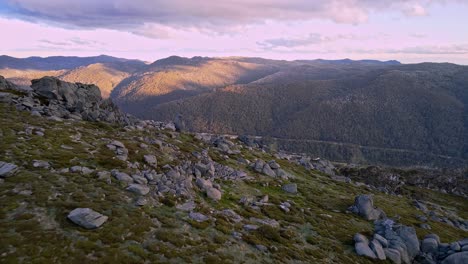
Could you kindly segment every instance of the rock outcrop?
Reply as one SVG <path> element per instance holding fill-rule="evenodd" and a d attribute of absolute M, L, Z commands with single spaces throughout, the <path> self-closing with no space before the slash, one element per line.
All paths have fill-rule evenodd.
<path fill-rule="evenodd" d="M 46 77 L 32 80 L 32 91 L 24 92 L 13 84 L 0 76 L 0 91 L 12 90 L 20 92 L 14 93 L 3 93 L 0 96 L 1 100 L 15 105 L 17 109 L 30 111 L 32 114 L 46 116 L 54 120 L 67 119 L 94 121 L 100 121 L 123 124 L 127 125 L 135 123 L 136 119 L 120 111 L 118 107 L 109 99 L 102 100 L 100 89 L 97 86 L 79 83 L 71 83 L 60 80 L 54 77 Z"/>

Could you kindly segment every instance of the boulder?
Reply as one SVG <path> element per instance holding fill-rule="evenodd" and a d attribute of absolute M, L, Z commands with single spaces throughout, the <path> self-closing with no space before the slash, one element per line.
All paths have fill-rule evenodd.
<path fill-rule="evenodd" d="M 377 257 L 377 258 L 381 260 L 385 260 L 386 258 L 385 253 L 382 246 L 379 242 L 378 240 L 374 239 L 369 243 L 370 247 Z"/>
<path fill-rule="evenodd" d="M 126 189 L 126 190 L 134 193 L 140 195 L 145 195 L 149 193 L 150 189 L 148 186 L 140 184 L 130 184 Z"/>
<path fill-rule="evenodd" d="M 203 214 L 195 212 L 191 212 L 189 215 L 190 218 L 198 222 L 203 222 L 209 220 L 209 217 Z"/>
<path fill-rule="evenodd" d="M 207 196 L 211 199 L 217 201 L 221 200 L 222 196 L 222 193 L 218 190 L 216 188 L 210 187 L 211 188 L 207 188 L 206 191 Z"/>
<path fill-rule="evenodd" d="M 368 195 L 360 195 L 355 198 L 355 202 L 354 205 L 349 208 L 352 212 L 357 214 L 366 219 L 367 220 L 375 220 L 383 218 L 385 218 L 385 214 L 381 209 L 377 208 L 374 207 L 373 202 L 372 196 Z"/>
<path fill-rule="evenodd" d="M 355 249 L 357 254 L 361 256 L 366 256 L 374 259 L 377 258 L 377 257 L 373 251 L 372 250 L 367 243 L 363 242 L 357 242 L 355 245 Z"/>
<path fill-rule="evenodd" d="M 118 180 L 121 181 L 129 183 L 132 183 L 134 179 L 127 174 L 122 172 L 116 171 L 112 171 L 112 176 Z"/>
<path fill-rule="evenodd" d="M 369 242 L 367 238 L 363 235 L 358 233 L 356 233 L 353 238 L 353 239 L 355 243 L 362 242 L 363 242 L 367 244 Z"/>
<path fill-rule="evenodd" d="M 390 259 L 393 263 L 397 264 L 401 264 L 401 256 L 399 251 L 395 249 L 391 248 L 385 248 L 383 249 L 385 254 L 386 258 Z"/>
<path fill-rule="evenodd" d="M 438 243 L 436 239 L 432 238 L 425 238 L 421 243 L 421 251 L 425 253 L 436 253 L 438 248 Z"/>
<path fill-rule="evenodd" d="M 94 229 L 99 227 L 103 224 L 108 220 L 108 217 L 97 212 L 89 208 L 76 208 L 67 215 L 68 219 L 69 219 L 76 224 L 81 226 L 87 229 Z"/>
<path fill-rule="evenodd" d="M 275 177 L 276 175 L 276 173 L 272 170 L 268 164 L 267 165 L 266 163 L 262 169 L 262 173 L 266 175 L 271 177 Z"/>
<path fill-rule="evenodd" d="M 406 246 L 407 252 L 410 259 L 411 261 L 419 253 L 420 249 L 420 245 L 418 237 L 417 237 L 415 229 L 413 227 L 405 226 L 401 226 L 396 229 L 396 232 L 401 239 L 402 239 Z"/>
<path fill-rule="evenodd" d="M 144 161 L 149 165 L 153 167 L 157 167 L 157 158 L 153 155 L 144 155 Z"/>
<path fill-rule="evenodd" d="M 452 254 L 445 258 L 441 263 L 442 264 L 464 264 L 468 263 L 468 251 L 462 251 L 464 252 L 460 252 Z"/>
<path fill-rule="evenodd" d="M 295 194 L 297 193 L 297 184 L 293 183 L 289 183 L 291 184 L 287 184 L 282 186 L 282 190 L 288 193 Z"/>
<path fill-rule="evenodd" d="M 0 178 L 4 178 L 9 177 L 14 175 L 18 169 L 18 168 L 19 167 L 14 164 L 1 161 L 0 162 Z"/>
<path fill-rule="evenodd" d="M 379 241 L 379 242 L 382 246 L 383 247 L 385 248 L 388 247 L 388 240 L 380 235 L 376 233 L 373 236 L 374 239 L 378 241 Z"/>
<path fill-rule="evenodd" d="M 204 178 L 197 178 L 196 180 L 196 184 L 199 188 L 203 190 L 207 190 L 208 188 L 212 188 L 213 186 L 211 181 L 203 179 Z"/>

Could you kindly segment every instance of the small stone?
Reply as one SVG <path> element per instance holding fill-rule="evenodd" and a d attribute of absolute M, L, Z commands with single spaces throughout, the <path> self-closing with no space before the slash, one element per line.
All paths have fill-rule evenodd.
<path fill-rule="evenodd" d="M 87 229 L 94 229 L 99 227 L 103 224 L 108 220 L 108 217 L 101 214 L 89 208 L 76 208 L 67 215 L 68 219 L 69 219 L 76 224 L 81 226 Z"/>

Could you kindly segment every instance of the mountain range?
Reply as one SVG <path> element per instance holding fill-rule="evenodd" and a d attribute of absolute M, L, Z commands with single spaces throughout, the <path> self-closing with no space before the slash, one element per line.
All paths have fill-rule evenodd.
<path fill-rule="evenodd" d="M 294 152 L 303 152 L 337 161 L 402 166 L 465 167 L 468 159 L 468 111 L 466 106 L 468 101 L 468 67 L 445 63 L 402 64 L 396 61 L 310 60 L 288 61 L 238 57 L 214 58 L 200 57 L 186 58 L 173 56 L 150 63 L 103 56 L 84 58 L 68 57 L 30 58 L 22 59 L 0 56 L 0 74 L 18 85 L 28 86 L 30 80 L 47 75 L 55 76 L 67 81 L 98 84 L 104 97 L 110 97 L 125 111 L 141 118 L 168 121 L 180 116 L 186 130 L 222 134 L 243 134 L 262 137 L 262 141 L 272 147 Z"/>

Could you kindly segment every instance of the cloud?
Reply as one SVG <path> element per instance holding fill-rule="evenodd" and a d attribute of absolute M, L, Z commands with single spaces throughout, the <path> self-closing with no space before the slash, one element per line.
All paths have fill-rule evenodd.
<path fill-rule="evenodd" d="M 303 47 L 312 45 L 323 44 L 343 40 L 361 40 L 368 39 L 370 36 L 359 36 L 352 34 L 341 34 L 330 36 L 326 36 L 321 34 L 315 33 L 311 33 L 305 37 L 293 38 L 279 38 L 267 39 L 261 42 L 257 42 L 257 45 L 265 49 L 286 48 L 290 48 Z M 373 36 L 373 38 L 378 38 L 381 36 Z"/>
<path fill-rule="evenodd" d="M 468 43 L 464 44 L 445 45 L 435 46 L 419 46 L 407 47 L 396 49 L 352 49 L 348 51 L 354 53 L 369 54 L 406 54 L 429 55 L 464 55 L 468 54 Z"/>
<path fill-rule="evenodd" d="M 354 24 L 367 22 L 370 13 L 377 12 L 397 11 L 409 16 L 419 16 L 427 14 L 426 8 L 437 1 L 431 0 L 291 0 L 224 0 L 220 1 L 170 0 L 66 0 L 49 0 L 45 1 L 29 0 L 4 0 L 3 15 L 31 21 L 41 21 L 58 25 L 64 27 L 117 29 L 153 38 L 168 38 L 167 30 L 161 29 L 162 26 L 177 28 L 195 27 L 201 29 L 209 29 L 215 31 L 225 31 L 237 26 L 268 21 L 291 21 L 321 19 L 330 20 L 337 23 Z M 444 0 L 447 2 L 456 0 Z"/>

